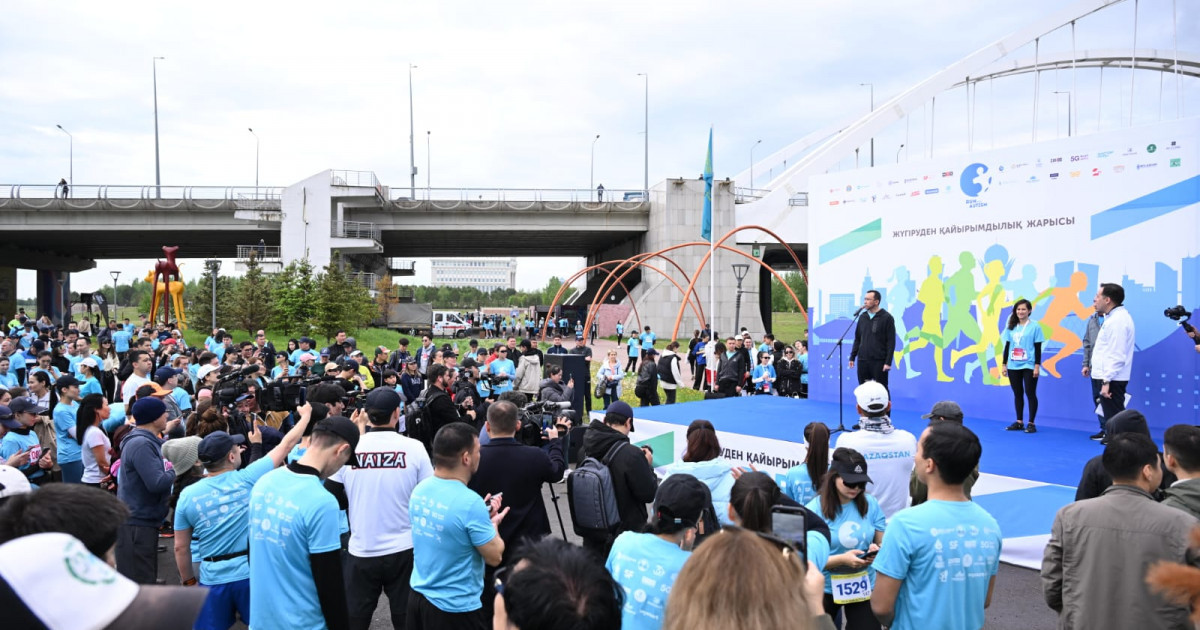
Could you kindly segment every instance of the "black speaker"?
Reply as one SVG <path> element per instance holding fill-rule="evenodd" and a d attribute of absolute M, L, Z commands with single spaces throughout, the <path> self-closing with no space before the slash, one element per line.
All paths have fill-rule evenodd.
<path fill-rule="evenodd" d="M 573 422 L 575 426 L 584 426 L 589 422 L 585 410 L 584 396 L 590 395 L 588 388 L 590 377 L 588 365 L 582 355 L 562 354 L 547 354 L 544 378 L 548 376 L 550 366 L 558 366 L 562 368 L 564 384 L 574 378 L 574 395 L 571 400 L 572 408 L 575 414 Z"/>

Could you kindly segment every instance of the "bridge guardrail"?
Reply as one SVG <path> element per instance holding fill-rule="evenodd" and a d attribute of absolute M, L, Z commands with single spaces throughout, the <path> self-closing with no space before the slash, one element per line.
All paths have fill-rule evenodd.
<path fill-rule="evenodd" d="M 628 202 L 639 203 L 644 201 L 644 191 L 640 189 L 605 189 L 601 195 L 596 190 L 582 189 L 493 188 L 419 188 L 415 189 L 391 187 L 389 201 L 433 201 L 534 202 Z"/>
<path fill-rule="evenodd" d="M 331 236 L 337 238 L 357 238 L 368 239 L 379 241 L 379 230 L 376 224 L 368 222 L 352 221 L 334 221 L 331 227 Z"/>
<path fill-rule="evenodd" d="M 283 187 L 188 186 L 78 185 L 70 187 L 68 197 L 61 196 L 61 187 L 53 185 L 0 184 L 0 208 L 14 204 L 5 202 L 19 202 L 23 206 L 32 206 L 38 209 L 59 208 L 82 209 L 129 209 L 143 203 L 150 203 L 157 209 L 217 209 L 236 208 L 279 209 Z"/>

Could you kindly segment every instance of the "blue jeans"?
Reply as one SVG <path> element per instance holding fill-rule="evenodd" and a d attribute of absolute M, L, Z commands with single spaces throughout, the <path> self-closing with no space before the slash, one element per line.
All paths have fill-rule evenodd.
<path fill-rule="evenodd" d="M 62 474 L 62 481 L 65 483 L 81 483 L 82 476 L 84 472 L 84 463 L 80 460 L 72 462 L 59 462 Z"/>
<path fill-rule="evenodd" d="M 602 397 L 604 410 L 605 408 L 606 410 L 610 403 L 619 399 L 616 393 L 616 385 L 605 388 Z"/>

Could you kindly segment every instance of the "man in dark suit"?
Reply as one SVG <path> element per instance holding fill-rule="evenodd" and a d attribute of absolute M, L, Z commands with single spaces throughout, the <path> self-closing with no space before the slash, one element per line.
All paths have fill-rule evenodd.
<path fill-rule="evenodd" d="M 490 437 L 489 443 L 481 447 L 479 468 L 472 478 L 469 487 L 482 496 L 503 494 L 503 505 L 509 509 L 509 513 L 497 528 L 506 546 L 501 566 L 505 566 L 524 541 L 540 539 L 552 533 L 542 494 L 542 484 L 556 482 L 562 479 L 566 466 L 563 446 L 555 426 L 551 425 L 546 431 L 548 442 L 541 448 L 524 445 L 516 440 L 515 436 L 520 427 L 517 407 L 509 401 L 500 400 L 488 407 L 486 428 Z M 482 600 L 490 617 L 493 598 L 491 570 L 488 566 L 484 581 L 485 587 Z"/>

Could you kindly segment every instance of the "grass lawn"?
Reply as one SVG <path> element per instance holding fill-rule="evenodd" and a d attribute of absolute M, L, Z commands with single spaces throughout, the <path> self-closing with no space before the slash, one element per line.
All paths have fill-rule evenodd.
<path fill-rule="evenodd" d="M 808 323 L 804 316 L 800 313 L 773 313 L 773 326 L 775 338 L 789 344 L 795 340 L 807 338 Z"/>

